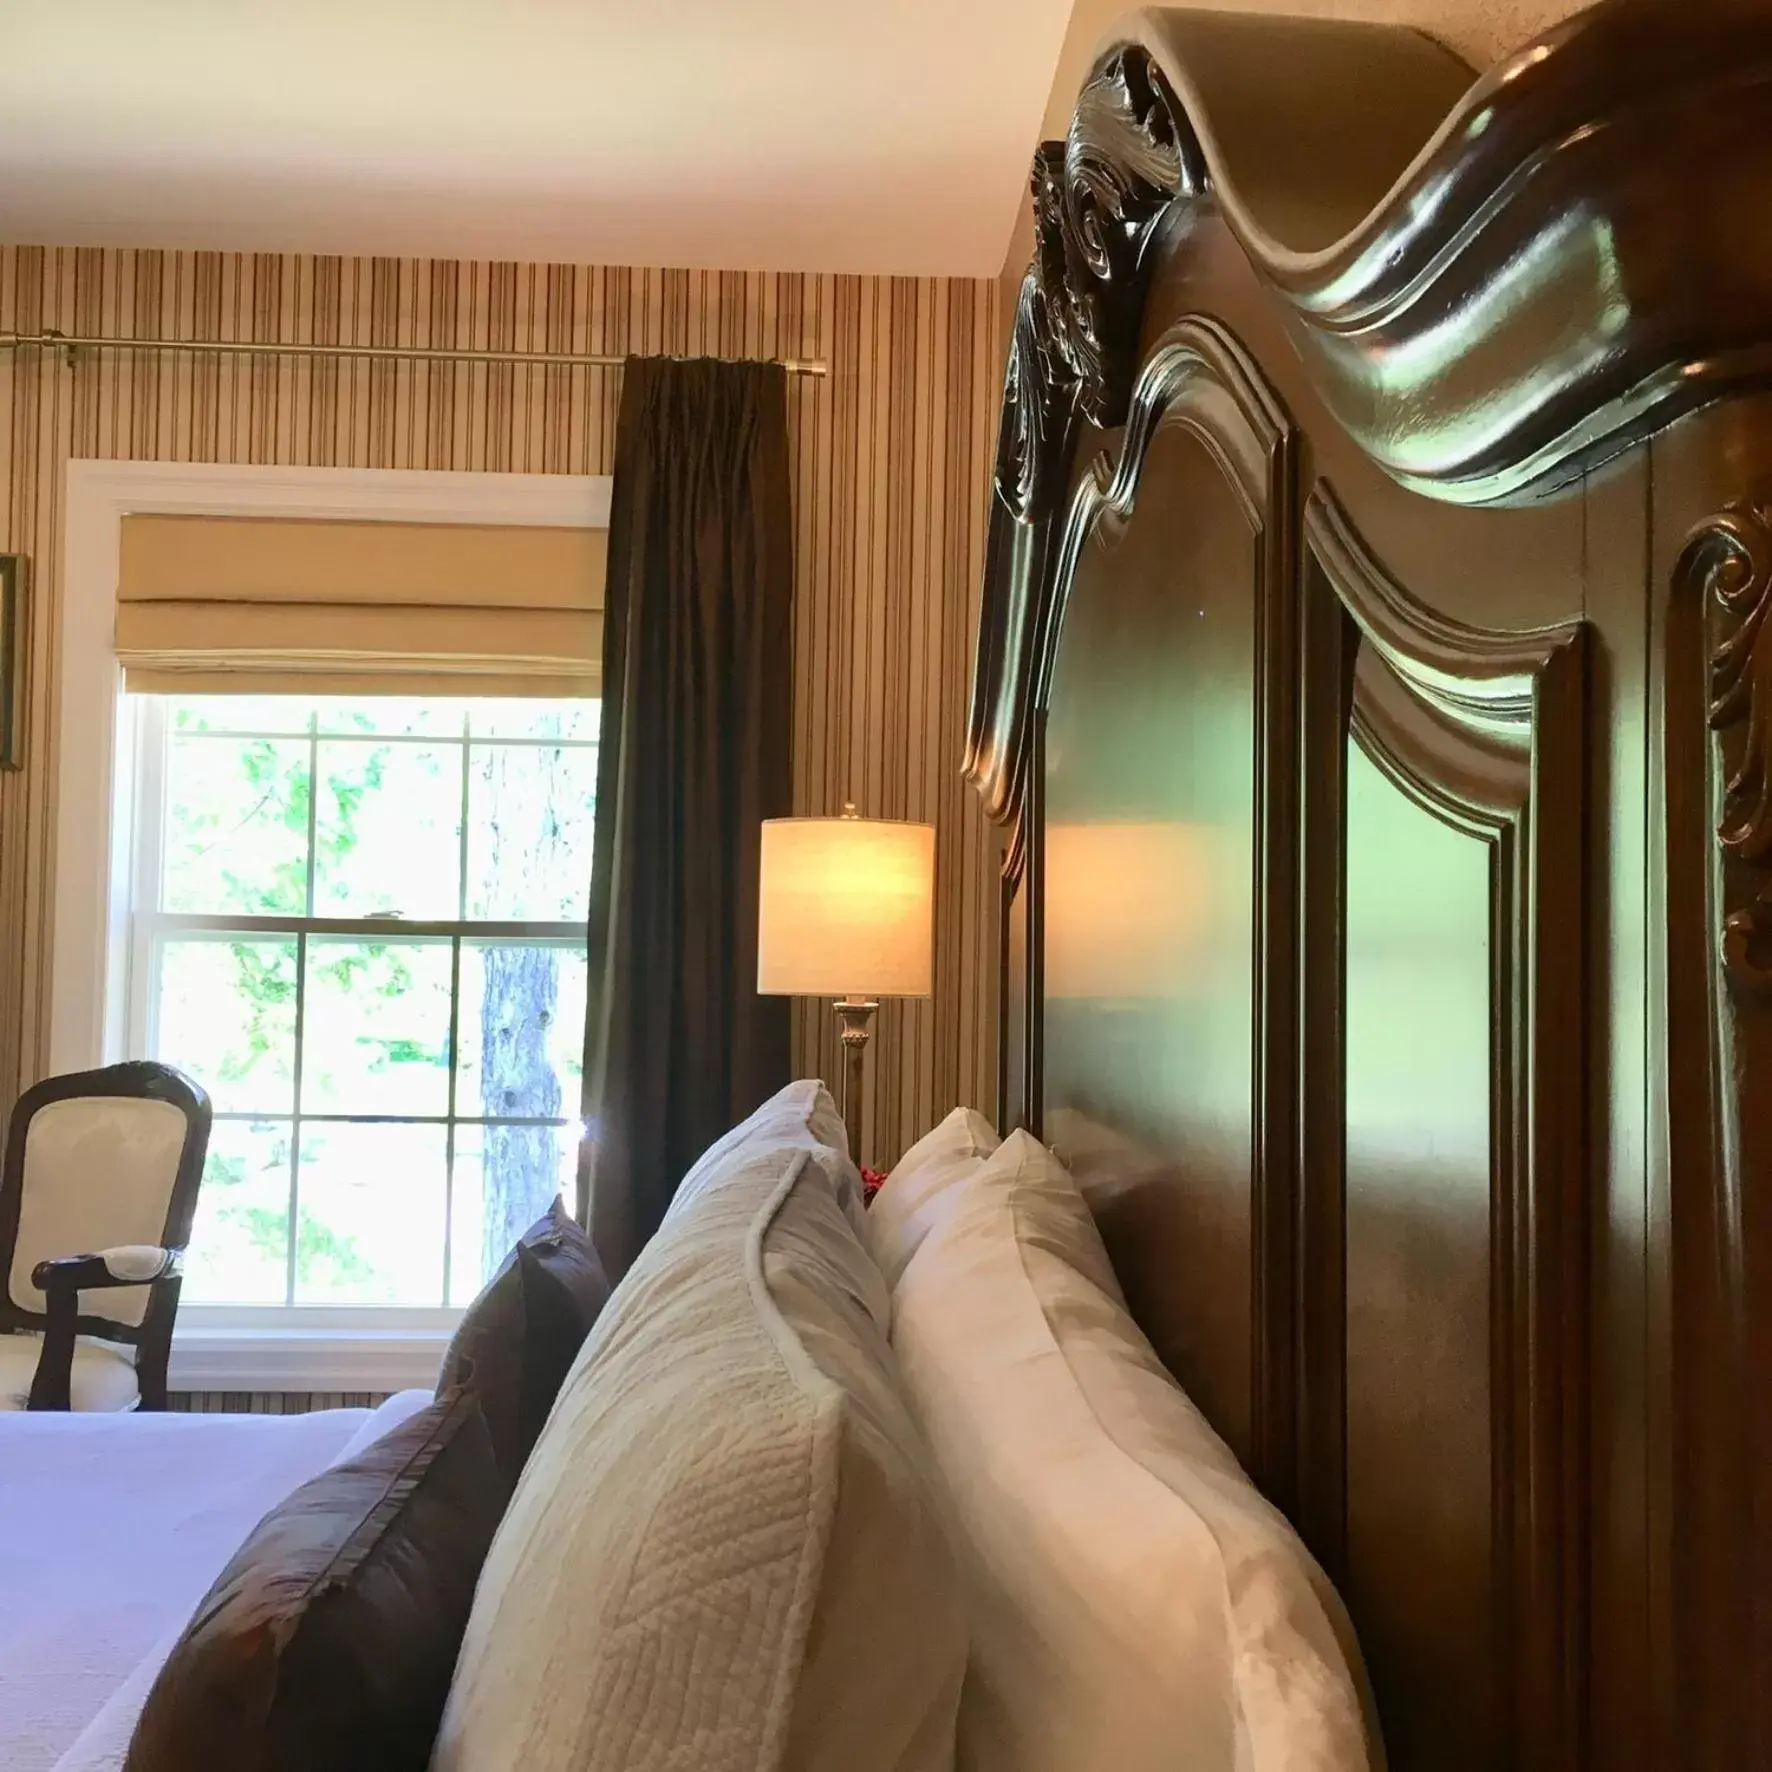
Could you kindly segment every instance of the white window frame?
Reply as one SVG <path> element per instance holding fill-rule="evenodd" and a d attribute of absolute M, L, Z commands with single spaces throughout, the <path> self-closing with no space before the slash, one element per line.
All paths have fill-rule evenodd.
<path fill-rule="evenodd" d="M 296 468 L 73 459 L 65 465 L 58 740 L 49 1020 L 49 1069 L 57 1074 L 116 1061 L 129 1051 L 130 931 L 141 836 L 133 723 L 120 717 L 123 700 L 114 640 L 122 518 L 133 513 L 606 529 L 613 483 L 606 477 L 369 469 Z M 274 1322 L 260 1308 L 184 1305 L 175 1336 L 169 1382 L 177 1389 L 256 1391 L 380 1391 L 431 1384 L 458 1310 L 352 1310 L 303 1307 Z"/>
<path fill-rule="evenodd" d="M 298 914 L 210 914 L 161 910 L 168 726 L 165 697 L 126 698 L 124 724 L 132 722 L 137 786 L 126 998 L 127 1056 L 153 1056 L 159 1051 L 157 964 L 163 942 L 184 937 L 285 936 L 296 943 L 295 1075 L 300 1078 L 304 1043 L 302 1006 L 307 978 L 304 952 L 309 938 L 351 938 L 367 942 L 418 940 L 451 946 L 451 999 L 458 1010 L 462 945 L 506 942 L 584 952 L 585 921 L 472 918 L 467 901 L 472 759 L 476 748 L 487 744 L 539 752 L 561 743 L 580 752 L 596 750 L 595 741 L 524 737 L 489 738 L 465 726 L 454 734 L 386 735 L 307 731 L 309 780 L 318 782 L 319 747 L 331 741 L 370 747 L 460 745 L 460 880 L 456 917 L 424 919 L 401 915 L 331 916 L 316 913 L 317 874 L 309 867 L 306 907 Z M 452 1187 L 457 1126 L 500 1124 L 498 1118 L 459 1109 L 456 1072 L 452 1065 L 443 1114 L 411 1115 L 317 1112 L 302 1108 L 299 1082 L 289 1112 L 226 1113 L 218 1104 L 216 1119 L 289 1121 L 294 1133 L 293 1186 L 299 1188 L 302 1125 L 392 1122 L 445 1126 Z M 281 1305 L 240 1306 L 243 1324 L 266 1329 L 306 1329 L 317 1306 L 297 1303 L 289 1295 Z M 445 1330 L 459 1314 L 438 1300 L 434 1306 L 410 1308 L 408 1322 Z M 446 1297 L 452 1287 L 454 1210 L 446 1212 L 441 1289 Z M 289 743 L 291 732 L 243 732 L 200 739 L 208 745 L 264 739 Z M 577 1104 L 556 1119 L 502 1122 L 570 1127 L 577 1122 Z M 287 1257 L 286 1291 L 295 1290 L 298 1249 L 292 1233 Z M 307 846 L 312 857 L 318 790 L 310 795 Z M 458 1030 L 452 1018 L 448 1049 L 459 1050 Z M 387 1307 L 377 1306 L 369 1320 L 379 1324 Z"/>

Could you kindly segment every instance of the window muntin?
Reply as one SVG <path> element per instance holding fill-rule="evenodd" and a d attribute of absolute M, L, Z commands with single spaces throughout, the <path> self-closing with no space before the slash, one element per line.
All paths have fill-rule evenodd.
<path fill-rule="evenodd" d="M 597 702 L 220 697 L 137 697 L 140 772 L 130 986 L 132 1047 L 185 1068 L 210 1090 L 217 1116 L 187 1271 L 186 1300 L 228 1305 L 433 1307 L 466 1303 L 521 1229 L 559 1192 L 573 1199 L 586 973 L 584 950 L 597 758 Z"/>

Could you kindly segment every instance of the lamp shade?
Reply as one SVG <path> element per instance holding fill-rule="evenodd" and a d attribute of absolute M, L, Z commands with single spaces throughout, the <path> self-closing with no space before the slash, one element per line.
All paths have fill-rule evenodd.
<path fill-rule="evenodd" d="M 930 825 L 846 817 L 771 820 L 763 822 L 759 903 L 759 991 L 765 994 L 872 997 L 929 995 L 932 965 L 934 829 Z"/>

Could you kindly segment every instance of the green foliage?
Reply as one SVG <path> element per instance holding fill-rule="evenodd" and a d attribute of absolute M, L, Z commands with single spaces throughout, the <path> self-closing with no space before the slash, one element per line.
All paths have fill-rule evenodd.
<path fill-rule="evenodd" d="M 354 871 L 348 902 L 331 890 L 361 844 L 362 822 L 406 773 L 409 760 L 375 737 L 387 729 L 362 710 L 332 710 L 326 730 L 362 732 L 372 742 L 314 747 L 299 731 L 277 738 L 203 741 L 225 747 L 197 767 L 177 808 L 181 863 L 197 864 L 187 889 L 200 909 L 218 886 L 229 908 L 250 914 L 290 916 L 317 904 L 349 902 L 353 915 L 411 907 L 365 902 Z M 308 1082 L 326 1085 L 330 1065 L 417 1080 L 409 1066 L 446 1070 L 452 1062 L 447 1032 L 431 1040 L 411 1037 L 408 1014 L 375 1009 L 410 996 L 414 1004 L 436 1003 L 439 981 L 434 959 L 405 941 L 313 938 L 307 943 L 305 988 L 310 1012 L 329 1030 L 322 1050 L 307 1048 Z M 541 748 L 525 756 L 495 744 L 475 753 L 480 881 L 494 903 L 520 902 L 554 892 L 584 824 L 583 789 L 574 795 L 563 751 Z M 489 1110 L 553 1118 L 563 1109 L 549 1029 L 557 1010 L 559 967 L 555 954 L 489 944 L 485 953 L 478 1084 Z M 226 940 L 234 997 L 243 1012 L 244 1037 L 227 1051 L 217 1080 L 237 1085 L 266 1069 L 280 1076 L 302 990 L 295 936 L 238 936 Z M 486 1265 L 496 1266 L 516 1229 L 529 1222 L 558 1185 L 554 1134 L 525 1127 L 487 1127 L 481 1176 Z M 289 1215 L 270 1192 L 279 1175 L 287 1183 L 293 1158 L 287 1121 L 261 1154 L 212 1154 L 206 1181 L 217 1213 L 268 1265 L 279 1268 L 288 1257 Z M 300 1291 L 373 1288 L 382 1275 L 374 1251 L 300 1202 L 295 1257 Z M 174 730 L 196 734 L 210 729 L 210 716 L 180 707 Z M 575 713 L 544 711 L 534 735 L 547 736 Z M 267 704 L 256 710 L 265 729 L 285 725 L 288 711 Z M 395 838 L 371 828 L 369 859 L 379 859 Z M 215 730 L 235 730 L 236 715 L 216 712 Z M 574 1080 L 580 1067 L 566 1055 L 561 1073 Z M 344 1160 L 345 1180 L 368 1181 Z M 423 880 L 408 879 L 394 890 L 417 890 Z"/>
<path fill-rule="evenodd" d="M 218 1186 L 226 1188 L 240 1185 L 245 1179 L 245 1158 L 235 1155 L 225 1155 L 212 1151 L 207 1158 L 203 1179 L 204 1187 Z"/>
<path fill-rule="evenodd" d="M 229 945 L 236 972 L 236 994 L 249 1008 L 244 1047 L 238 1054 L 230 1054 L 221 1067 L 224 1081 L 241 1082 L 281 1041 L 287 1022 L 282 1010 L 292 1011 L 297 992 L 294 943 L 233 942 Z"/>
<path fill-rule="evenodd" d="M 400 1038 L 373 1038 L 365 1037 L 360 1039 L 360 1044 L 379 1047 L 381 1051 L 374 1064 L 374 1069 L 383 1069 L 392 1064 L 420 1064 L 439 1065 L 446 1062 L 447 1055 L 441 1047 L 434 1047 L 415 1040 Z"/>
<path fill-rule="evenodd" d="M 362 1281 L 374 1277 L 374 1265 L 361 1254 L 354 1238 L 344 1235 L 303 1207 L 298 1210 L 297 1257 L 298 1283 L 312 1285 L 324 1277 Z M 231 1216 L 246 1227 L 255 1249 L 282 1260 L 287 1246 L 288 1214 L 262 1206 L 241 1206 L 228 1209 Z"/>
<path fill-rule="evenodd" d="M 363 1255 L 355 1238 L 342 1234 L 303 1205 L 298 1210 L 297 1239 L 297 1282 L 308 1288 L 323 1279 L 363 1282 L 375 1278 L 374 1263 Z M 289 1226 L 287 1209 L 223 1199 L 216 1216 L 244 1231 L 253 1250 L 280 1266 L 287 1258 Z M 247 1159 L 243 1154 L 211 1151 L 206 1164 L 203 1185 L 206 1190 L 230 1191 L 247 1182 Z M 271 1166 L 287 1166 L 291 1154 L 288 1139 L 281 1138 L 272 1143 Z"/>
<path fill-rule="evenodd" d="M 242 773 L 249 788 L 256 794 L 248 820 L 270 806 L 278 823 L 305 839 L 308 824 L 311 783 L 307 769 L 284 771 L 275 745 L 262 739 L 243 748 L 239 754 Z M 305 861 L 291 857 L 279 863 L 272 871 L 268 888 L 243 879 L 230 869 L 223 873 L 232 899 L 263 915 L 306 905 L 307 871 Z"/>
<path fill-rule="evenodd" d="M 315 867 L 323 859 L 332 865 L 341 862 L 357 847 L 356 820 L 366 794 L 380 789 L 384 778 L 388 754 L 385 747 L 376 747 L 367 753 L 361 781 L 335 772 L 327 774 L 326 787 L 332 812 L 329 817 L 315 819 Z M 306 805 L 302 809 L 303 828 L 306 823 Z"/>
<path fill-rule="evenodd" d="M 301 854 L 278 864 L 268 877 L 250 881 L 229 870 L 225 877 L 234 901 L 256 914 L 278 914 L 308 904 L 309 866 L 341 864 L 358 845 L 357 820 L 366 796 L 381 786 L 387 759 L 384 747 L 370 749 L 359 773 L 328 772 L 324 785 L 328 817 L 313 817 L 313 855 L 306 854 L 313 784 L 306 764 L 287 769 L 275 743 L 260 739 L 242 745 L 238 754 L 243 779 L 253 795 L 251 818 L 267 811 L 277 824 L 302 838 Z M 236 975 L 236 995 L 248 1008 L 244 1050 L 227 1065 L 228 1081 L 240 1081 L 285 1038 L 298 988 L 295 944 L 240 941 L 230 944 Z M 366 1280 L 375 1271 L 356 1243 L 304 1207 L 299 1208 L 297 1234 L 297 1284 L 313 1284 L 329 1269 L 335 1278 Z M 412 987 L 411 972 L 398 952 L 380 945 L 345 949 L 313 968 L 348 991 L 361 982 L 381 997 L 396 998 Z M 288 1215 L 260 1205 L 225 1205 L 222 1213 L 246 1229 L 255 1249 L 281 1259 L 287 1247 Z M 408 1040 L 369 1042 L 384 1047 L 376 1065 L 447 1062 L 447 1054 Z M 224 1188 L 245 1180 L 244 1158 L 216 1156 L 205 1180 Z M 220 820 L 199 812 L 198 828 L 216 828 Z"/>

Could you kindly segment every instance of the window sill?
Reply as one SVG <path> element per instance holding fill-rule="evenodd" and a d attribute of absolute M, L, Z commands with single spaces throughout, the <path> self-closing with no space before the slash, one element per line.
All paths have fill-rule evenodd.
<path fill-rule="evenodd" d="M 169 1389 L 179 1391 L 392 1393 L 401 1389 L 434 1387 L 451 1332 L 448 1328 L 262 1328 L 181 1325 L 175 1334 L 169 1368 Z"/>

